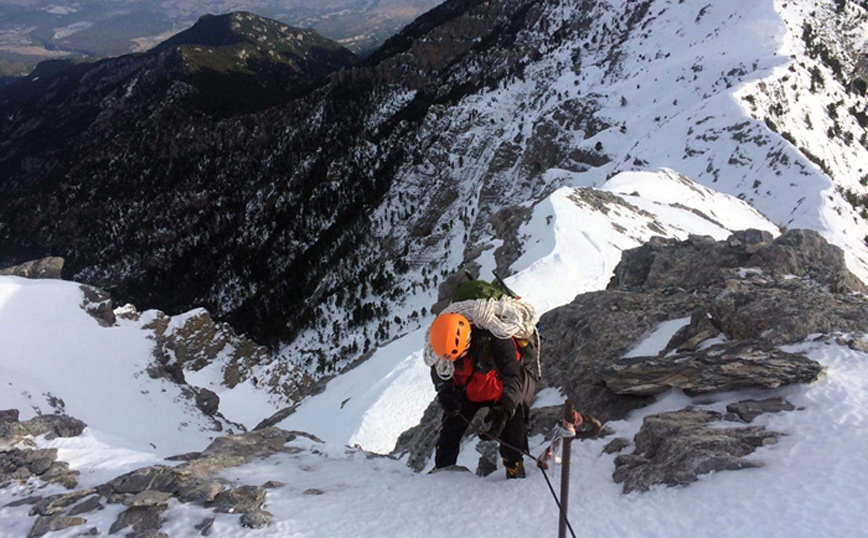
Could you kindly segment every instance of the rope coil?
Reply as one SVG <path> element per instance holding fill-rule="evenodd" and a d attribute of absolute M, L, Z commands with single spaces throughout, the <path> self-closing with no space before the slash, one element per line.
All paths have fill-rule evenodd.
<path fill-rule="evenodd" d="M 442 313 L 453 313 L 462 315 L 472 324 L 490 332 L 498 339 L 516 338 L 529 340 L 533 338 L 537 347 L 537 369 L 541 373 L 539 358 L 541 341 L 536 326 L 539 319 L 532 305 L 511 297 L 505 296 L 499 299 L 479 299 L 455 302 L 446 307 Z M 433 366 L 439 377 L 445 380 L 451 379 L 454 373 L 454 363 L 435 354 L 429 343 L 430 327 L 426 334 L 424 353 L 424 360 L 426 365 Z"/>

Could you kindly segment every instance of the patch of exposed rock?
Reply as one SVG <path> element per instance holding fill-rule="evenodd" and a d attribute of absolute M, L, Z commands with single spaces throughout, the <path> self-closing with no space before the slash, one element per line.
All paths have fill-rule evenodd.
<path fill-rule="evenodd" d="M 179 316 L 170 317 L 159 311 L 148 311 L 146 320 L 142 325 L 142 329 L 153 331 L 156 344 L 154 354 L 156 361 L 149 373 L 154 377 L 164 377 L 181 384 L 186 384 L 184 371 L 198 371 L 213 364 L 219 364 L 223 374 L 222 384 L 230 389 L 248 380 L 289 402 L 297 401 L 311 392 L 313 382 L 306 372 L 292 364 L 276 359 L 268 349 L 235 332 L 229 324 L 215 321 L 206 309 L 198 309 Z M 191 394 L 200 408 L 207 415 L 212 416 L 218 412 L 219 399 L 210 389 L 196 388 Z M 130 304 L 115 312 L 121 319 L 141 322 L 145 317 Z"/>
<path fill-rule="evenodd" d="M 65 259 L 60 257 L 47 257 L 37 260 L 35 260 L 12 266 L 0 269 L 0 276 L 17 276 L 32 279 L 61 279 L 61 274 Z"/>
<path fill-rule="evenodd" d="M 818 363 L 800 354 L 789 353 L 772 346 L 748 341 L 742 342 L 717 344 L 693 353 L 682 353 L 671 356 L 655 357 L 621 358 L 601 368 L 600 375 L 608 388 L 618 394 L 641 395 L 652 395 L 661 393 L 671 388 L 680 388 L 688 394 L 697 394 L 757 388 L 768 389 L 790 384 L 815 382 L 823 373 L 825 369 Z"/>
<path fill-rule="evenodd" d="M 183 463 L 175 467 L 156 465 L 142 468 L 123 474 L 96 488 L 76 491 L 66 494 L 26 497 L 8 506 L 32 505 L 29 515 L 36 517 L 30 536 L 41 536 L 48 532 L 85 523 L 85 519 L 79 516 L 104 509 L 103 503 L 126 506 L 108 530 L 109 534 L 126 531 L 126 536 L 149 537 L 166 536 L 160 531 L 169 502 L 173 498 L 182 503 L 194 503 L 219 512 L 245 515 L 239 522 L 243 526 L 255 529 L 264 528 L 274 517 L 263 509 L 268 487 L 278 487 L 280 483 L 270 482 L 262 486 L 231 483 L 217 477 L 218 473 L 228 468 L 245 464 L 257 458 L 265 458 L 278 453 L 298 453 L 301 449 L 285 445 L 301 436 L 321 443 L 316 437 L 300 432 L 290 432 L 274 428 L 267 428 L 254 432 L 218 437 L 203 452 L 184 455 Z M 27 457 L 27 465 L 50 466 L 50 462 L 43 462 L 43 458 L 56 458 L 56 449 L 13 452 L 12 458 Z M 195 529 L 207 536 L 212 529 L 208 519 Z M 6 456 L 10 451 L 0 454 L 0 473 L 5 472 Z M 1 416 L 11 418 L 12 413 L 4 412 Z"/>
<path fill-rule="evenodd" d="M 802 357 L 777 350 L 773 346 L 798 342 L 813 333 L 868 332 L 868 301 L 861 293 L 867 288 L 845 267 L 843 252 L 811 230 L 790 230 L 776 239 L 766 232 L 747 230 L 734 233 L 725 242 L 694 235 L 684 241 L 656 237 L 641 247 L 625 251 L 607 290 L 579 295 L 573 302 L 543 315 L 540 325 L 544 351 L 543 385 L 559 386 L 584 410 L 607 420 L 624 418 L 629 411 L 647 404 L 647 396 L 672 387 L 701 392 L 809 382 L 816 380 L 821 368 Z M 689 320 L 654 357 L 639 357 L 626 361 L 621 358 L 665 321 Z M 727 343 L 711 348 L 705 343 L 714 337 Z"/>
<path fill-rule="evenodd" d="M 758 448 L 775 443 L 782 434 L 765 430 L 761 427 L 724 428 L 711 427 L 723 416 L 714 412 L 689 408 L 679 411 L 647 416 L 634 440 L 635 448 L 633 453 L 616 457 L 613 478 L 616 483 L 624 483 L 623 492 L 646 491 L 656 485 L 679 486 L 696 481 L 700 475 L 718 471 L 746 469 L 763 466 L 760 461 L 745 458 Z"/>
<path fill-rule="evenodd" d="M 68 463 L 57 460 L 57 448 L 44 449 L 18 448 L 18 444 L 34 443 L 30 438 L 44 435 L 48 440 L 60 437 L 73 437 L 81 434 L 86 426 L 82 421 L 63 415 L 41 415 L 25 421 L 19 421 L 19 414 L 17 410 L 0 411 L 0 487 L 16 481 L 25 481 L 31 478 L 37 478 L 47 483 L 58 483 L 70 489 L 76 487 L 78 472 L 71 470 Z"/>

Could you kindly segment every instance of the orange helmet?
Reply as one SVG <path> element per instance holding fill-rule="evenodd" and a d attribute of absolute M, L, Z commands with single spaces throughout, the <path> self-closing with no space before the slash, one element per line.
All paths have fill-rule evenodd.
<path fill-rule="evenodd" d="M 453 361 L 463 354 L 469 344 L 471 327 L 468 319 L 459 314 L 449 313 L 437 316 L 431 326 L 429 333 L 429 342 L 435 354 L 446 360 Z"/>

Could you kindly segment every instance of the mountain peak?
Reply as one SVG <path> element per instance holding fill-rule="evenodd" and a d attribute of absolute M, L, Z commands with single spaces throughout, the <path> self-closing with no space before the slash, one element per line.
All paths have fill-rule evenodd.
<path fill-rule="evenodd" d="M 155 51 L 185 45 L 195 45 L 207 47 L 222 47 L 246 43 L 280 51 L 291 50 L 295 52 L 312 47 L 317 47 L 333 50 L 340 50 L 341 46 L 312 30 L 295 28 L 275 20 L 265 18 L 250 12 L 240 11 L 217 15 L 209 14 L 202 15 L 193 26 L 177 34 L 157 46 Z"/>

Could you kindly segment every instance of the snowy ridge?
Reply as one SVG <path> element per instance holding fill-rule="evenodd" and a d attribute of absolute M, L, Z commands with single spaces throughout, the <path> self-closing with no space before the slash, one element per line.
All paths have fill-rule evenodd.
<path fill-rule="evenodd" d="M 753 227 L 777 235 L 778 228 L 743 201 L 715 192 L 671 171 L 658 173 L 624 173 L 613 178 L 599 189 L 564 187 L 555 192 L 543 203 L 536 206 L 533 217 L 520 233 L 529 240 L 527 252 L 514 266 L 518 273 L 506 280 L 510 287 L 536 307 L 539 314 L 572 301 L 577 294 L 605 288 L 624 250 L 637 247 L 655 235 L 684 239 L 690 234 L 709 235 L 721 241 L 734 230 Z M 361 447 L 372 452 L 389 453 L 402 432 L 417 424 L 435 395 L 428 367 L 423 364 L 421 352 L 425 332 L 422 328 L 380 349 L 366 362 L 331 381 L 323 393 L 308 399 L 292 415 L 277 425 L 283 429 L 308 431 L 327 441 Z M 494 265 L 492 260 L 480 270 L 483 276 L 489 274 Z M 570 174 L 552 171 L 561 176 Z"/>
<path fill-rule="evenodd" d="M 864 7 L 849 1 L 843 13 L 836 13 L 838 1 L 782 2 L 777 0 L 718 2 L 652 0 L 643 2 L 567 0 L 539 6 L 539 23 L 518 33 L 514 55 L 524 54 L 525 66 L 491 86 L 465 96 L 453 106 L 434 106 L 426 113 L 416 138 L 422 146 L 416 159 L 401 166 L 391 190 L 376 212 L 372 253 L 382 245 L 402 245 L 399 257 L 410 265 L 405 272 L 387 260 L 382 266 L 404 293 L 378 293 L 366 288 L 359 301 L 372 309 L 388 304 L 389 314 L 358 329 L 340 321 L 347 305 L 326 296 L 317 308 L 324 319 L 337 320 L 333 327 L 305 331 L 281 354 L 290 358 L 292 348 L 337 350 L 337 365 L 383 341 L 417 330 L 443 279 L 470 262 L 506 271 L 526 267 L 529 258 L 513 266 L 524 244 L 519 231 L 535 207 L 550 204 L 550 194 L 562 187 L 598 187 L 620 172 L 670 169 L 706 187 L 745 200 L 780 227 L 813 229 L 845 250 L 849 269 L 868 282 L 868 222 L 846 198 L 844 189 L 861 196 L 868 191 L 860 179 L 868 170 L 865 128 L 859 121 L 864 99 L 842 80 L 857 81 L 867 18 Z M 383 89 L 375 117 L 386 116 L 408 100 L 407 90 L 399 86 Z M 818 43 L 828 43 L 844 74 L 838 76 L 818 52 Z M 813 23 L 813 49 L 806 44 L 804 22 Z M 597 286 L 607 278 L 601 267 Z"/>

